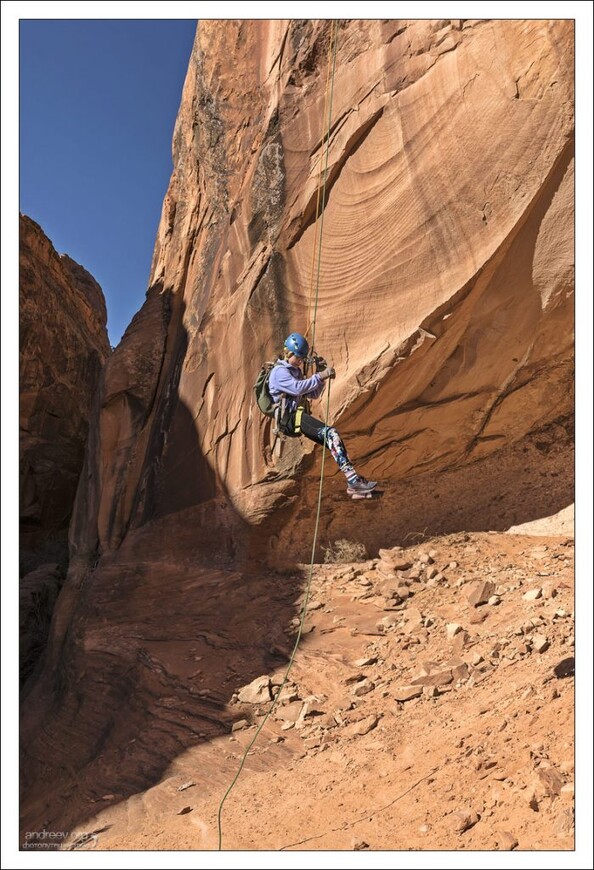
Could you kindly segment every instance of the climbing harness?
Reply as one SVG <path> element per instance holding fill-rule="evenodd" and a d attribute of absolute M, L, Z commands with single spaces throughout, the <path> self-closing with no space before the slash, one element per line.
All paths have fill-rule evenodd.
<path fill-rule="evenodd" d="M 244 752 L 238 771 L 222 799 L 218 809 L 218 850 L 222 851 L 222 812 L 225 801 L 235 785 L 244 766 L 249 753 L 266 723 L 274 710 L 290 674 L 301 638 L 312 584 L 314 563 L 321 512 L 326 450 L 326 437 L 323 441 L 316 516 L 308 578 L 298 632 L 287 668 L 282 683 L 275 695 L 270 707 Z M 307 329 L 313 328 L 311 346 L 313 350 L 315 337 L 315 324 L 317 313 L 319 290 L 321 250 L 325 201 L 325 189 L 327 177 L 329 142 L 331 126 L 337 44 L 338 20 L 332 20 L 329 49 L 324 116 L 330 85 L 330 92 L 327 131 L 322 141 L 322 149 L 325 141 L 326 148 L 324 174 L 321 186 L 322 190 L 321 197 L 319 186 L 316 210 L 316 239 L 314 243 L 314 257 L 317 238 L 317 226 L 320 215 L 319 206 L 321 200 L 321 211 L 314 315 Z M 328 426 L 331 381 L 329 378 L 326 403 L 325 425 Z M 299 416 L 299 431 L 301 420 L 303 410 Z M 312 258 L 312 277 L 313 273 L 314 258 Z"/>
<path fill-rule="evenodd" d="M 294 427 L 294 431 L 297 436 L 301 433 L 301 422 L 304 411 L 304 408 L 301 404 L 296 411 Z"/>

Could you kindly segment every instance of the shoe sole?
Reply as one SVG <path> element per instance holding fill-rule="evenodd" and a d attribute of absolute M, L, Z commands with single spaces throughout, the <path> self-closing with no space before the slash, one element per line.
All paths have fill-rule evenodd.
<path fill-rule="evenodd" d="M 380 497 L 383 493 L 383 491 L 374 488 L 373 490 L 366 492 L 356 492 L 352 493 L 347 491 L 347 495 L 353 500 L 362 500 L 367 499 L 369 500 Z"/>
<path fill-rule="evenodd" d="M 368 494 L 372 493 L 377 487 L 377 483 L 371 488 L 364 490 L 357 490 L 347 487 L 347 493 L 350 495 L 359 495 L 363 497 Z"/>

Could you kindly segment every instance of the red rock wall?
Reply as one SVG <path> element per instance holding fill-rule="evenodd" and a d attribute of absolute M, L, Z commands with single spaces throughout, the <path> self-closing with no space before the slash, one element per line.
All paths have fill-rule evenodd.
<path fill-rule="evenodd" d="M 35 553 L 54 540 L 65 539 L 84 456 L 91 405 L 102 365 L 110 353 L 106 327 L 106 308 L 101 288 L 88 272 L 66 255 L 59 255 L 38 225 L 28 217 L 20 216 L 20 386 L 21 544 L 26 555 L 35 560 Z"/>
<path fill-rule="evenodd" d="M 106 327 L 106 308 L 101 288 L 85 269 L 66 255 L 59 255 L 39 225 L 29 218 L 20 215 L 20 520 L 21 601 L 20 612 L 22 673 L 27 675 L 43 649 L 52 610 L 68 562 L 68 529 L 86 446 L 91 406 L 102 366 L 110 353 Z"/>
<path fill-rule="evenodd" d="M 339 23 L 315 344 L 337 367 L 329 409 L 362 473 L 388 484 L 462 468 L 571 413 L 573 340 L 573 27 L 572 21 L 343 21 Z M 252 386 L 261 361 L 274 356 L 288 331 L 308 328 L 317 189 L 321 177 L 330 21 L 207 21 L 199 24 L 174 135 L 174 169 L 158 232 L 147 301 L 107 366 L 92 474 L 94 502 L 85 504 L 78 519 L 86 528 L 77 546 L 88 550 L 97 536 L 104 553 L 148 522 L 190 509 L 197 536 L 209 540 L 209 528 L 251 529 L 286 506 L 281 525 L 300 520 L 291 506 L 318 473 L 319 453 L 308 442 L 288 441 L 280 462 L 269 457 L 270 428 L 253 405 Z M 251 537 L 271 536 L 271 525 Z"/>

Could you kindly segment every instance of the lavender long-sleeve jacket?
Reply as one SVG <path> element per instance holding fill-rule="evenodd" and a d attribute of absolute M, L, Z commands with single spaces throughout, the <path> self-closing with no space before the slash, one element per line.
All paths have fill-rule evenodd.
<path fill-rule="evenodd" d="M 269 379 L 269 389 L 271 396 L 275 402 L 280 400 L 282 393 L 288 397 L 287 404 L 288 410 L 293 411 L 298 407 L 298 398 L 304 396 L 310 399 L 318 399 L 324 391 L 325 384 L 317 373 L 306 379 L 303 373 L 298 367 L 292 366 L 286 361 L 279 359 L 272 370 Z"/>

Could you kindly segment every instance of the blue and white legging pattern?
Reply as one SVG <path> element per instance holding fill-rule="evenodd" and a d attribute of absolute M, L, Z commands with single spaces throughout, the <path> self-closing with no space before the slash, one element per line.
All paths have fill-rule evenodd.
<path fill-rule="evenodd" d="M 344 443 L 335 427 L 323 427 L 320 434 L 325 437 L 326 445 L 330 452 L 333 458 L 337 463 L 339 468 L 345 475 L 347 479 L 356 478 L 356 472 L 350 461 Z"/>

